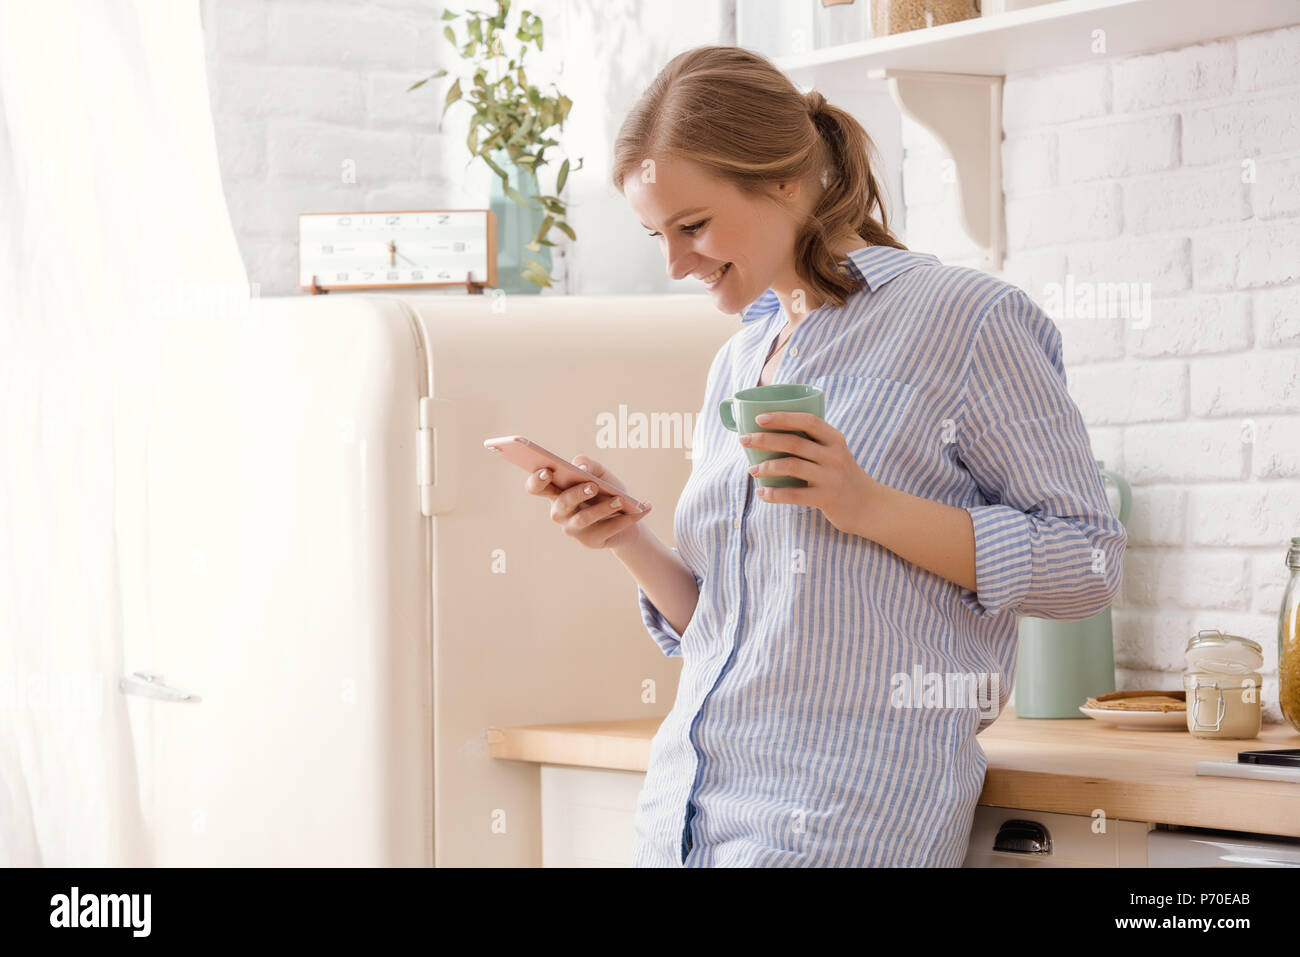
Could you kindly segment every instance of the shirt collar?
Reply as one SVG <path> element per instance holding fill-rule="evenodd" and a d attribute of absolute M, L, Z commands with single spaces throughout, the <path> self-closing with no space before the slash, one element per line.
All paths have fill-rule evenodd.
<path fill-rule="evenodd" d="M 941 264 L 935 255 L 887 246 L 866 246 L 849 252 L 846 259 L 840 260 L 873 292 L 902 273 L 923 264 Z M 742 311 L 742 323 L 768 318 L 780 308 L 780 302 L 775 292 L 769 288 L 757 299 Z"/>

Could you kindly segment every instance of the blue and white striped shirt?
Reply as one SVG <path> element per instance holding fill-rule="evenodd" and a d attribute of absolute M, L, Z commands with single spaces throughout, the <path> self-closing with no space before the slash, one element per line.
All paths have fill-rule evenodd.
<path fill-rule="evenodd" d="M 995 718 L 1010 694 L 1016 660 L 1019 615 L 1076 620 L 1105 609 L 1119 589 L 1127 535 L 1110 508 L 1081 414 L 1067 392 L 1059 331 L 1023 291 L 979 271 L 943 265 L 931 255 L 887 247 L 863 247 L 841 261 L 863 282 L 841 308 L 825 304 L 798 323 L 772 381 L 813 384 L 826 391 L 825 419 L 843 433 L 861 468 L 885 485 L 969 511 L 975 535 L 976 592 L 949 582 L 862 536 L 840 531 L 815 508 L 757 499 L 743 448 L 716 413 L 720 399 L 757 384 L 771 344 L 787 320 L 771 289 L 744 310 L 741 327 L 714 356 L 694 433 L 692 470 L 674 514 L 675 547 L 700 584 L 700 600 L 683 635 L 678 635 L 638 586 L 643 621 L 666 655 L 683 658 L 677 700 L 653 739 L 648 772 L 637 804 L 634 866 L 960 866 L 987 763 L 975 736 Z M 959 700 L 952 677 L 987 697 Z"/>

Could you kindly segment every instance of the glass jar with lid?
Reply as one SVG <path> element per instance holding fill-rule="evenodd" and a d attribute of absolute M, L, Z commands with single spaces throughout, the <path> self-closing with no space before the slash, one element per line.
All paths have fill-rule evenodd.
<path fill-rule="evenodd" d="M 946 24 L 980 16 L 979 0 L 871 0 L 872 19 L 871 28 L 873 36 L 878 37 Z"/>
<path fill-rule="evenodd" d="M 867 0 L 821 0 L 820 5 L 814 7 L 814 48 L 821 49 L 871 39 L 872 35 L 871 27 L 870 4 Z"/>
<path fill-rule="evenodd" d="M 1183 678 L 1186 700 L 1188 730 L 1195 736 L 1206 738 L 1245 739 L 1257 737 L 1261 726 L 1262 645 L 1241 636 L 1226 634 L 1217 629 L 1205 629 L 1189 640 L 1185 651 L 1186 669 Z"/>
<path fill-rule="evenodd" d="M 1284 593 L 1279 614 L 1278 631 L 1278 661 L 1279 703 L 1282 714 L 1293 727 L 1300 731 L 1300 537 L 1292 537 L 1285 564 L 1290 568 L 1290 577 Z"/>

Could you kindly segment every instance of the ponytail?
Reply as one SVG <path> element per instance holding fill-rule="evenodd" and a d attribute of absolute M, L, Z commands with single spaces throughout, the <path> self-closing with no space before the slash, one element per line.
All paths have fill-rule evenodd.
<path fill-rule="evenodd" d="M 869 157 L 874 151 L 874 145 L 863 128 L 851 114 L 828 103 L 821 93 L 814 90 L 804 96 L 809 117 L 825 147 L 823 170 L 824 192 L 796 240 L 795 253 L 798 272 L 807 280 L 818 299 L 824 298 L 841 307 L 858 283 L 841 269 L 828 244 L 835 238 L 855 232 L 871 244 L 906 249 L 889 230 L 881 191 L 871 168 Z"/>

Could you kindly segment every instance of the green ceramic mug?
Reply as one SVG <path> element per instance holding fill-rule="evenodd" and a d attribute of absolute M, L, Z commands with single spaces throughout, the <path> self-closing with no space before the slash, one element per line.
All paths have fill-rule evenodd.
<path fill-rule="evenodd" d="M 788 411 L 811 413 L 824 418 L 824 393 L 820 388 L 808 385 L 790 384 L 773 384 L 743 390 L 720 402 L 719 413 L 725 427 L 734 432 L 784 432 L 809 438 L 808 434 L 798 431 L 768 428 L 758 425 L 754 418 L 765 412 Z M 768 487 L 806 487 L 807 483 L 795 476 L 757 476 L 757 484 Z M 786 457 L 789 453 L 745 447 L 745 452 L 752 465 L 773 458 Z"/>

